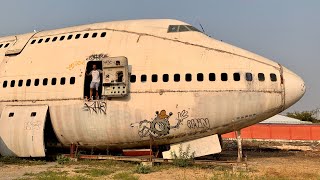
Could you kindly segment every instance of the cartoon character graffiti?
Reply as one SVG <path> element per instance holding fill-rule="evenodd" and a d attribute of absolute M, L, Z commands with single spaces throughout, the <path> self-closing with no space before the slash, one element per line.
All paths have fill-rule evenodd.
<path fill-rule="evenodd" d="M 170 131 L 170 129 L 178 129 L 182 123 L 184 119 L 188 118 L 188 111 L 183 110 L 182 112 L 178 112 L 177 123 L 175 126 L 170 126 L 169 118 L 174 114 L 171 111 L 167 116 L 167 112 L 164 110 L 159 111 L 161 112 L 156 111 L 156 117 L 152 120 L 150 121 L 146 120 L 140 121 L 139 126 L 139 131 L 138 133 L 140 137 L 146 137 L 150 136 L 157 137 L 168 135 Z"/>

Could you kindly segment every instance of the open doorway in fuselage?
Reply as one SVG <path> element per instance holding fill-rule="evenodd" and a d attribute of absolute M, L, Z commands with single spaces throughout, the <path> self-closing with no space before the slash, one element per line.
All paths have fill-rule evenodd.
<path fill-rule="evenodd" d="M 85 99 L 89 99 L 90 97 L 90 84 L 92 80 L 92 76 L 88 74 L 93 70 L 93 66 L 94 64 L 96 65 L 98 70 L 103 70 L 102 63 L 102 61 L 89 61 L 88 63 L 87 61 L 86 72 L 86 73 L 84 85 L 84 97 Z M 100 74 L 100 81 L 98 93 L 100 98 L 101 98 L 102 88 L 102 74 Z M 98 98 L 94 96 L 96 96 L 96 91 L 94 88 L 93 93 L 92 95 L 94 100 L 95 99 Z"/>

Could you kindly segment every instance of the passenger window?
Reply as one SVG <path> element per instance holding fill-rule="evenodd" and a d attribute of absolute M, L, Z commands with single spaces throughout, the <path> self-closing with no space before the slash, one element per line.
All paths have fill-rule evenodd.
<path fill-rule="evenodd" d="M 39 79 L 35 79 L 34 84 L 34 86 L 38 86 L 39 84 Z"/>
<path fill-rule="evenodd" d="M 92 36 L 92 38 L 96 38 L 97 37 L 97 33 L 93 33 Z"/>
<path fill-rule="evenodd" d="M 51 85 L 56 85 L 56 81 L 57 79 L 56 78 L 52 78 Z"/>
<path fill-rule="evenodd" d="M 71 77 L 70 80 L 70 84 L 75 84 L 75 77 Z"/>
<path fill-rule="evenodd" d="M 147 80 L 147 76 L 145 75 L 141 75 L 141 82 L 146 82 Z"/>
<path fill-rule="evenodd" d="M 162 79 L 163 77 L 163 82 L 168 82 L 169 80 L 169 75 L 167 74 L 163 74 L 163 75 Z"/>
<path fill-rule="evenodd" d="M 252 73 L 246 73 L 246 80 L 248 81 L 252 81 L 253 79 Z"/>
<path fill-rule="evenodd" d="M 7 86 L 7 81 L 4 81 L 3 84 L 3 88 L 6 88 Z"/>
<path fill-rule="evenodd" d="M 154 74 L 152 76 L 152 82 L 157 82 L 158 80 L 158 75 Z"/>
<path fill-rule="evenodd" d="M 174 80 L 175 82 L 179 82 L 180 80 L 180 74 L 174 74 Z"/>
<path fill-rule="evenodd" d="M 169 25 L 167 33 L 168 31 L 168 33 L 173 32 L 178 32 L 178 25 Z"/>
<path fill-rule="evenodd" d="M 277 77 L 276 74 L 272 73 L 270 74 L 270 78 L 272 82 L 276 82 L 277 81 Z"/>
<path fill-rule="evenodd" d="M 89 34 L 90 33 L 85 33 L 83 37 L 84 38 L 88 38 Z"/>
<path fill-rule="evenodd" d="M 65 77 L 62 77 L 60 80 L 60 84 L 63 85 L 65 84 L 65 79 L 66 81 Z"/>
<path fill-rule="evenodd" d="M 45 78 L 43 80 L 43 86 L 46 86 L 48 84 L 48 80 L 49 79 Z"/>
<path fill-rule="evenodd" d="M 7 43 L 4 47 L 4 48 L 8 47 L 10 43 Z"/>
<path fill-rule="evenodd" d="M 40 44 L 43 40 L 44 39 L 39 39 L 38 44 Z"/>
<path fill-rule="evenodd" d="M 77 34 L 75 37 L 75 39 L 79 39 L 81 35 L 82 34 Z"/>
<path fill-rule="evenodd" d="M 209 81 L 215 81 L 216 79 L 215 73 L 209 73 Z"/>
<path fill-rule="evenodd" d="M 204 77 L 202 73 L 198 73 L 197 76 L 197 81 L 203 81 L 204 79 Z"/>
<path fill-rule="evenodd" d="M 13 111 L 12 113 L 11 111 L 9 114 L 9 117 L 13 117 L 14 115 Z"/>
<path fill-rule="evenodd" d="M 105 37 L 106 36 L 106 32 L 102 32 L 104 33 L 101 33 L 101 37 Z"/>
<path fill-rule="evenodd" d="M 34 44 L 36 41 L 37 40 L 32 40 L 31 44 Z"/>
<path fill-rule="evenodd" d="M 18 82 L 18 86 L 21 87 L 23 86 L 23 80 L 19 80 Z"/>
<path fill-rule="evenodd" d="M 50 40 L 50 38 L 47 38 L 45 41 L 45 43 L 49 42 Z"/>
<path fill-rule="evenodd" d="M 185 80 L 188 82 L 192 81 L 192 75 L 189 73 L 188 72 L 185 76 Z"/>
<path fill-rule="evenodd" d="M 54 37 L 52 40 L 52 42 L 55 42 L 57 39 L 57 37 Z"/>
<path fill-rule="evenodd" d="M 68 36 L 67 40 L 71 40 L 73 36 L 72 34 Z"/>
<path fill-rule="evenodd" d="M 234 73 L 233 75 L 234 81 L 240 81 L 240 73 Z"/>
<path fill-rule="evenodd" d="M 258 73 L 258 80 L 261 81 L 265 81 L 265 77 L 263 73 Z"/>
<path fill-rule="evenodd" d="M 227 81 L 228 80 L 228 76 L 227 73 L 221 73 L 221 81 Z"/>
<path fill-rule="evenodd" d="M 130 77 L 130 81 L 131 83 L 135 83 L 136 81 L 136 75 L 131 75 Z"/>
<path fill-rule="evenodd" d="M 36 112 L 32 112 L 30 116 L 33 117 L 35 117 L 36 116 Z"/>
<path fill-rule="evenodd" d="M 27 79 L 26 83 L 26 87 L 27 85 L 29 87 L 31 84 L 31 79 Z"/>
<path fill-rule="evenodd" d="M 61 36 L 60 39 L 60 41 L 64 40 L 65 36 Z"/>
<path fill-rule="evenodd" d="M 12 80 L 10 84 L 11 87 L 14 87 L 15 85 L 15 80 Z"/>

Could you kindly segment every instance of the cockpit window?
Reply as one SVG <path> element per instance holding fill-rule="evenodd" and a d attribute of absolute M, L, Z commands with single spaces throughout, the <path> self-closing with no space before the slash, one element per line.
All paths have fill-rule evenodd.
<path fill-rule="evenodd" d="M 168 33 L 173 32 L 178 32 L 178 25 L 170 25 L 169 24 Z"/>
<path fill-rule="evenodd" d="M 179 26 L 179 32 L 190 31 L 186 26 L 181 26 L 183 25 Z"/>
<path fill-rule="evenodd" d="M 168 33 L 176 32 L 180 32 L 193 31 L 202 32 L 200 31 L 196 28 L 190 25 L 169 25 L 168 29 Z"/>
<path fill-rule="evenodd" d="M 194 31 L 201 32 L 201 31 L 194 27 L 190 25 L 187 25 L 188 28 L 192 31 Z"/>

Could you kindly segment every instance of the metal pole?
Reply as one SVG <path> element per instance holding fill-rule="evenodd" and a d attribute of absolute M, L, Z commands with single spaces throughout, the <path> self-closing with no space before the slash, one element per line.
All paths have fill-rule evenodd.
<path fill-rule="evenodd" d="M 242 151 L 242 143 L 241 134 L 241 130 L 237 130 L 239 131 L 236 131 L 237 142 L 238 148 L 238 157 L 237 161 L 240 162 L 242 161 L 242 156 L 243 158 Z"/>
<path fill-rule="evenodd" d="M 70 157 L 73 158 L 75 157 L 75 145 L 72 143 L 70 146 Z"/>
<path fill-rule="evenodd" d="M 150 134 L 150 162 L 152 162 L 152 144 L 153 138 Z"/>

